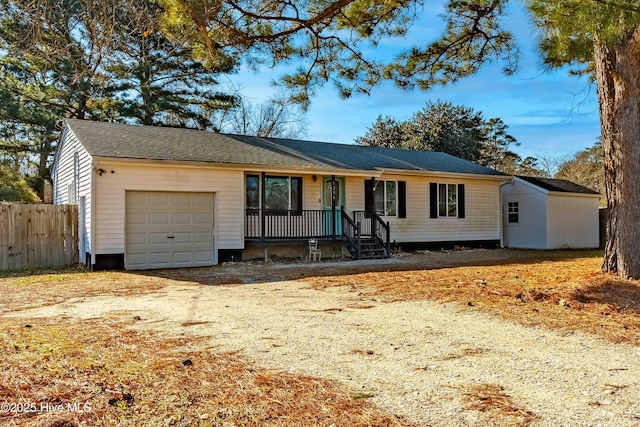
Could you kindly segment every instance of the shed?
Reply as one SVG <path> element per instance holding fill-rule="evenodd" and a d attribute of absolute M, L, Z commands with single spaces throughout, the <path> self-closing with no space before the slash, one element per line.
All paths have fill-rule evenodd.
<path fill-rule="evenodd" d="M 516 176 L 511 183 L 502 186 L 503 221 L 503 243 L 505 247 L 538 249 L 599 248 L 599 193 L 593 190 L 566 180 L 521 176 Z"/>

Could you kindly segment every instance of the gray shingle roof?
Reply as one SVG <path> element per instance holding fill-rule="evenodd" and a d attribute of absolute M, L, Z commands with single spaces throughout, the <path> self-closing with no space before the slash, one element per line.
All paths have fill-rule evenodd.
<path fill-rule="evenodd" d="M 221 164 L 239 164 L 289 167 L 293 168 L 363 170 L 394 169 L 413 171 L 432 171 L 501 176 L 500 172 L 444 153 L 406 150 L 275 138 L 266 138 L 208 132 L 179 128 L 139 126 L 68 119 L 66 123 L 91 155 L 101 157 L 202 162 Z"/>
<path fill-rule="evenodd" d="M 599 194 L 598 192 L 583 186 L 579 185 L 567 180 L 532 177 L 528 176 L 517 176 L 521 179 L 539 187 L 549 191 L 584 194 Z"/>

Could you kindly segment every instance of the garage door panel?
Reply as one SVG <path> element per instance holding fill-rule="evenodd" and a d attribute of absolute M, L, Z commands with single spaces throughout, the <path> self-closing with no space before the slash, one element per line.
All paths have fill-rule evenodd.
<path fill-rule="evenodd" d="M 213 201 L 213 195 L 210 193 L 196 193 L 192 195 L 193 199 L 193 204 L 196 205 L 208 205 L 212 203 Z"/>
<path fill-rule="evenodd" d="M 135 213 L 131 212 L 128 219 L 130 224 L 138 225 L 142 225 L 146 224 L 146 217 L 144 213 Z"/>
<path fill-rule="evenodd" d="M 146 197 L 146 193 L 136 192 L 129 192 L 131 193 L 127 193 L 127 202 L 131 204 L 133 206 L 137 206 L 144 205 L 145 203 Z"/>
<path fill-rule="evenodd" d="M 169 240 L 167 232 L 161 232 L 159 233 L 148 233 L 148 238 L 149 236 L 148 243 L 151 245 L 165 245 L 165 246 L 169 244 Z"/>
<path fill-rule="evenodd" d="M 194 223 L 197 224 L 201 225 L 206 224 L 213 224 L 213 214 L 211 213 L 195 213 L 194 216 Z"/>
<path fill-rule="evenodd" d="M 206 232 L 197 232 L 193 234 L 193 237 L 194 243 L 213 243 L 213 237 L 212 233 Z"/>
<path fill-rule="evenodd" d="M 175 193 L 171 195 L 172 203 L 176 205 L 183 206 L 189 206 L 193 205 L 193 195 L 189 193 Z"/>
<path fill-rule="evenodd" d="M 146 203 L 153 206 L 170 206 L 170 199 L 171 195 L 170 193 L 156 192 L 150 192 L 145 194 L 147 194 L 147 198 Z"/>
<path fill-rule="evenodd" d="M 132 269 L 163 268 L 214 265 L 215 260 L 214 251 L 214 218 L 213 193 L 126 192 L 126 233 L 125 268 Z"/>
<path fill-rule="evenodd" d="M 188 225 L 193 224 L 193 215 L 190 213 L 173 213 L 171 223 L 175 225 L 179 225 L 183 224 Z"/>
<path fill-rule="evenodd" d="M 198 262 L 213 262 L 213 253 L 208 251 L 197 251 L 194 253 L 195 257 L 195 261 Z"/>
<path fill-rule="evenodd" d="M 127 244 L 133 246 L 142 246 L 146 245 L 147 240 L 146 238 L 146 234 L 144 233 L 130 233 L 127 237 Z"/>
<path fill-rule="evenodd" d="M 182 244 L 192 244 L 193 242 L 193 233 L 188 232 L 185 232 L 181 233 L 174 233 L 174 237 L 173 242 L 175 245 Z"/>
<path fill-rule="evenodd" d="M 171 257 L 171 253 L 167 251 L 165 252 L 154 252 L 150 254 L 149 259 L 152 264 L 156 264 L 156 265 L 160 264 L 164 265 L 165 264 L 169 264 Z"/>
<path fill-rule="evenodd" d="M 169 214 L 165 213 L 156 213 L 152 214 L 149 214 L 149 218 L 148 220 L 150 225 L 169 225 L 170 223 L 169 218 Z"/>
<path fill-rule="evenodd" d="M 173 253 L 173 262 L 183 264 L 187 263 L 191 263 L 193 260 L 193 254 L 191 251 L 187 251 L 183 252 L 176 251 L 174 252 Z"/>

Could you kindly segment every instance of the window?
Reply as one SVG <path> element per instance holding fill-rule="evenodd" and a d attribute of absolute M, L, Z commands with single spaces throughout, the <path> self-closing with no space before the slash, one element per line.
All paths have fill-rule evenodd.
<path fill-rule="evenodd" d="M 245 190 L 246 197 L 245 206 L 248 211 L 248 213 L 257 214 L 260 207 L 260 193 L 259 176 L 255 175 L 246 175 L 246 192 Z"/>
<path fill-rule="evenodd" d="M 335 206 L 339 207 L 340 201 L 340 188 L 339 181 L 335 181 L 327 180 L 325 183 L 325 192 L 324 199 L 327 206 Z"/>
<path fill-rule="evenodd" d="M 387 216 L 395 216 L 399 218 L 407 218 L 406 194 L 407 190 L 406 181 L 379 181 L 375 179 L 364 180 L 365 200 L 365 217 L 370 217 L 370 213 L 374 211 L 380 215 Z"/>
<path fill-rule="evenodd" d="M 457 217 L 457 184 L 438 184 L 438 217 Z"/>
<path fill-rule="evenodd" d="M 290 210 L 294 214 L 300 215 L 302 210 L 302 177 L 273 176 L 265 176 L 263 192 L 264 196 L 264 207 L 267 212 L 271 214 L 287 214 Z M 257 214 L 261 206 L 261 188 L 260 177 L 257 175 L 247 175 L 245 188 L 246 194 L 246 207 L 249 213 L 253 212 Z"/>
<path fill-rule="evenodd" d="M 461 219 L 465 218 L 465 184 L 430 183 L 429 189 L 430 195 L 430 218 L 456 218 Z"/>
<path fill-rule="evenodd" d="M 386 216 L 397 216 L 397 181 L 376 181 L 376 184 L 374 188 L 374 209 L 379 215 Z"/>
<path fill-rule="evenodd" d="M 508 223 L 518 223 L 519 221 L 519 202 L 509 202 L 508 205 Z"/>

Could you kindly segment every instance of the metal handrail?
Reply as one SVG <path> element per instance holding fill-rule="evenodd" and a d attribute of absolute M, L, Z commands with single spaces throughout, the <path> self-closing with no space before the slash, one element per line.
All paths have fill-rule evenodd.
<path fill-rule="evenodd" d="M 342 229 L 343 242 L 346 241 L 348 245 L 352 248 L 352 254 L 354 259 L 360 259 L 361 251 L 361 241 L 360 222 L 354 221 L 346 212 L 343 205 L 341 207 Z"/>

